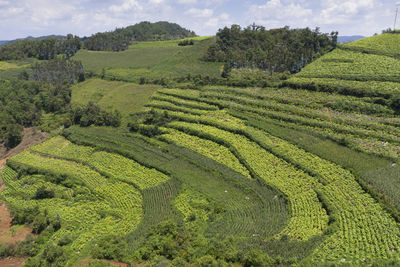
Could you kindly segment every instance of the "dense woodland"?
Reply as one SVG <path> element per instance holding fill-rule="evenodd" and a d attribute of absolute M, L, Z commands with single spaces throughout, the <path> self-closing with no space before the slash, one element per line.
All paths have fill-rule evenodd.
<path fill-rule="evenodd" d="M 68 34 L 66 38 L 63 39 L 52 37 L 41 40 L 28 40 L 30 39 L 19 40 L 10 44 L 0 46 L 0 60 L 17 60 L 27 58 L 35 58 L 41 60 L 47 60 L 55 58 L 58 55 L 63 54 L 67 56 L 68 58 L 74 55 L 81 47 L 81 42 L 79 37 Z"/>
<path fill-rule="evenodd" d="M 194 32 L 183 28 L 177 24 L 165 22 L 149 23 L 151 22 L 141 22 L 141 23 L 124 28 L 117 28 L 115 31 L 102 33 L 96 33 L 86 40 L 84 42 L 84 47 L 89 50 L 102 51 L 122 51 L 127 49 L 132 42 L 151 41 L 157 41 L 179 39 L 196 36 Z"/>
<path fill-rule="evenodd" d="M 314 59 L 332 50 L 337 44 L 337 38 L 338 32 L 332 32 L 330 35 L 321 33 L 318 28 L 312 30 L 308 28 L 302 29 L 290 29 L 286 27 L 278 29 L 267 30 L 262 26 L 252 25 L 243 29 L 238 25 L 232 25 L 231 28 L 226 27 L 218 31 L 216 44 L 209 47 L 203 58 L 208 61 L 213 61 L 228 62 L 225 66 L 225 72 L 229 72 L 230 68 L 258 68 L 272 73 L 277 72 L 287 72 L 296 73 L 300 71 L 303 67 Z"/>

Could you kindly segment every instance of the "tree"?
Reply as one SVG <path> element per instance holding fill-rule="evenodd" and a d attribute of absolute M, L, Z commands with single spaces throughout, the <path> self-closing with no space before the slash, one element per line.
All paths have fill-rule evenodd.
<path fill-rule="evenodd" d="M 22 127 L 18 125 L 14 124 L 12 124 L 7 127 L 5 141 L 5 146 L 8 148 L 12 148 L 18 145 L 22 140 L 22 134 L 21 136 Z"/>

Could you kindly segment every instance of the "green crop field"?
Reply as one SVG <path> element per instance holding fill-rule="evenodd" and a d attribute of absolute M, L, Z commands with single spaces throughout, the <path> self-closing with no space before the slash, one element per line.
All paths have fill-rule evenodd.
<path fill-rule="evenodd" d="M 200 74 L 215 77 L 219 76 L 222 65 L 221 63 L 205 62 L 201 60 L 207 46 L 214 41 L 212 37 L 198 37 L 189 39 L 194 40 L 194 45 L 182 47 L 177 45 L 181 40 L 166 41 L 158 42 L 143 42 L 131 45 L 128 50 L 121 52 L 88 51 L 84 50 L 79 51 L 73 58 L 82 62 L 86 70 L 99 74 L 105 69 L 105 78 L 137 82 L 142 77 L 158 79 L 160 78 L 181 77 L 189 74 L 194 75 Z"/>
<path fill-rule="evenodd" d="M 128 116 L 133 113 L 141 111 L 150 98 L 160 87 L 156 85 L 142 85 L 113 81 L 108 81 L 94 78 L 78 84 L 72 87 L 72 104 L 86 104 L 91 101 L 106 109 L 111 110 L 118 109 L 124 116 Z"/>
<path fill-rule="evenodd" d="M 73 57 L 82 61 L 87 71 L 93 71 L 97 76 L 72 85 L 72 105 L 82 105 L 92 101 L 106 110 L 118 110 L 123 114 L 122 124 L 117 127 L 68 125 L 53 132 L 45 141 L 9 158 L 0 175 L 6 187 L 0 193 L 0 199 L 7 204 L 15 225 L 28 225 L 36 236 L 17 245 L 13 255 L 28 255 L 26 266 L 78 266 L 83 262 L 106 267 L 109 262 L 148 266 L 396 266 L 400 263 L 400 67 L 397 34 L 383 34 L 341 46 L 312 62 L 296 75 L 283 75 L 276 84 L 245 88 L 218 84 L 185 86 L 180 89 L 167 85 L 140 84 L 140 78 L 157 79 L 199 74 L 219 77 L 222 64 L 200 61 L 204 51 L 215 39 L 208 37 L 196 37 L 192 46 L 177 46 L 181 40 L 133 43 L 125 52 L 110 52 L 81 50 Z M 12 250 L 8 247 L 0 246 L 0 252 Z"/>
<path fill-rule="evenodd" d="M 387 34 L 377 35 L 368 38 L 364 38 L 344 45 L 344 48 L 356 51 L 369 53 L 374 54 L 380 54 L 393 57 L 398 58 L 400 57 L 400 36 L 397 34 L 391 34 L 385 33 Z"/>

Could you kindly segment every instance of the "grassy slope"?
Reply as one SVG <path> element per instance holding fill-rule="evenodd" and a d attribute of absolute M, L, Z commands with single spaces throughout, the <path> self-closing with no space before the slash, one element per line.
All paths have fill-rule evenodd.
<path fill-rule="evenodd" d="M 376 35 L 368 38 L 364 38 L 344 45 L 343 47 L 348 49 L 362 52 L 380 54 L 384 55 L 391 56 L 398 58 L 400 57 L 400 34 L 384 34 L 380 35 Z"/>
<path fill-rule="evenodd" d="M 144 76 L 149 78 L 170 77 L 184 76 L 188 74 L 202 74 L 212 76 L 218 76 L 220 73 L 221 63 L 213 63 L 200 61 L 204 51 L 209 44 L 213 42 L 212 38 L 201 37 L 193 38 L 196 43 L 192 46 L 186 46 L 184 47 L 178 46 L 179 40 L 156 42 L 145 42 L 134 44 L 127 50 L 122 52 L 111 52 L 80 50 L 73 58 L 82 61 L 86 70 L 99 74 L 104 67 L 107 71 L 107 74 L 117 76 L 125 80 L 132 80 L 133 77 Z"/>
<path fill-rule="evenodd" d="M 92 101 L 109 110 L 118 109 L 125 117 L 132 113 L 140 111 L 148 101 L 153 93 L 161 87 L 154 85 L 142 85 L 113 81 L 109 81 L 98 79 L 91 79 L 73 86 L 72 91 L 72 103 L 77 104 L 85 104 Z"/>

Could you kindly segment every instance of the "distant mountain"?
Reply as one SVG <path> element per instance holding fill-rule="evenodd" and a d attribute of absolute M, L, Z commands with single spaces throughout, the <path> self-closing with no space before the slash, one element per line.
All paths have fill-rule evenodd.
<path fill-rule="evenodd" d="M 338 42 L 343 44 L 346 43 L 355 41 L 366 37 L 364 36 L 355 35 L 353 36 L 338 36 Z"/>
<path fill-rule="evenodd" d="M 0 46 L 3 45 L 7 44 L 12 43 L 19 40 L 42 40 L 48 38 L 53 38 L 62 39 L 66 37 L 67 36 L 57 35 L 47 35 L 49 36 L 45 36 L 35 37 L 29 36 L 25 38 L 21 38 L 13 40 L 4 40 L 0 41 Z"/>

